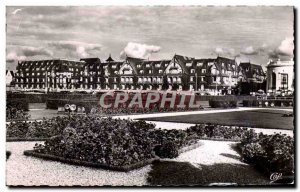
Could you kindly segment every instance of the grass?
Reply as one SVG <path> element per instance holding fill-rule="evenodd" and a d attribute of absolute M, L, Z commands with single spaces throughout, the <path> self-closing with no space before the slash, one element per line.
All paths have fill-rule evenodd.
<path fill-rule="evenodd" d="M 143 120 L 154 121 L 172 122 L 183 123 L 195 123 L 193 124 L 207 123 L 227 125 L 238 126 L 242 126 L 258 128 L 286 129 L 292 130 L 294 128 L 293 121 L 294 117 L 282 117 L 283 114 L 287 113 L 287 111 L 279 110 L 271 110 L 264 109 L 260 110 L 242 111 L 231 112 L 227 112 L 208 114 L 204 114 L 186 115 L 166 117 L 147 118 L 143 118 Z"/>

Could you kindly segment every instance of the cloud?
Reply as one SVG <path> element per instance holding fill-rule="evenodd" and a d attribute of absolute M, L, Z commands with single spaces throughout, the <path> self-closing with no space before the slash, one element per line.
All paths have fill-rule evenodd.
<path fill-rule="evenodd" d="M 280 58 L 281 56 L 286 57 L 286 56 L 291 57 L 293 56 L 294 44 L 294 39 L 292 38 L 285 38 L 277 48 L 273 50 L 269 50 L 269 54 L 268 52 L 270 58 Z"/>
<path fill-rule="evenodd" d="M 126 56 L 126 55 L 131 57 L 138 58 L 142 58 L 144 59 L 150 57 L 152 53 L 156 53 L 160 51 L 161 49 L 161 47 L 160 46 L 152 45 L 142 44 L 133 42 L 129 42 L 126 46 L 121 52 L 120 54 L 120 58 L 125 58 Z"/>
<path fill-rule="evenodd" d="M 213 53 L 221 56 L 228 56 L 235 57 L 239 57 L 240 55 L 235 53 L 235 50 L 232 48 L 227 48 L 217 47 L 214 51 Z"/>
<path fill-rule="evenodd" d="M 18 61 L 25 60 L 26 60 L 27 57 L 25 56 L 20 56 L 14 51 L 12 51 L 8 53 L 6 57 L 6 62 L 9 63 L 14 63 Z"/>
<path fill-rule="evenodd" d="M 280 45 L 277 49 L 277 51 L 280 55 L 287 56 L 293 56 L 294 45 L 293 38 L 286 38 L 286 39 L 282 41 Z"/>
<path fill-rule="evenodd" d="M 255 49 L 253 46 L 249 46 L 245 48 L 241 51 L 241 54 L 248 55 L 255 55 L 259 54 L 259 49 Z"/>
<path fill-rule="evenodd" d="M 83 42 L 75 41 L 56 41 L 58 42 L 53 42 L 49 43 L 49 45 L 54 47 L 57 49 L 63 50 L 69 52 L 69 55 L 81 58 L 83 58 L 91 56 L 91 52 L 97 52 L 101 50 L 102 46 L 103 45 L 97 44 L 91 44 Z"/>
<path fill-rule="evenodd" d="M 18 13 L 20 11 L 22 11 L 22 9 L 16 9 L 11 13 L 14 15 Z"/>
<path fill-rule="evenodd" d="M 24 56 L 28 57 L 40 55 L 45 56 L 52 56 L 53 54 L 53 52 L 49 50 L 45 49 L 47 48 L 40 47 L 36 48 L 36 47 L 23 46 L 21 47 L 23 54 L 24 52 Z"/>

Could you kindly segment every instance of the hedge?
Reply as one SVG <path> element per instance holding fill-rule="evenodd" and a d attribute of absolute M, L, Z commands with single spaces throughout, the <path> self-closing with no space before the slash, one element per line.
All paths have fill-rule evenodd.
<path fill-rule="evenodd" d="M 15 108 L 21 110 L 28 111 L 29 109 L 29 105 L 28 100 L 20 98 L 16 99 L 17 98 L 11 98 L 7 97 L 6 102 L 6 108 Z"/>
<path fill-rule="evenodd" d="M 224 100 L 209 100 L 209 106 L 213 108 L 236 108 L 238 106 L 237 101 L 238 100 L 228 100 L 230 101 Z"/>

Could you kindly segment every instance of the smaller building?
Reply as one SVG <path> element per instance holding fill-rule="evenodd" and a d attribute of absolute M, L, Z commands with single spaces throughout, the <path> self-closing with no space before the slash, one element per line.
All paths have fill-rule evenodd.
<path fill-rule="evenodd" d="M 243 70 L 245 78 L 244 80 L 248 82 L 249 83 L 253 82 L 254 83 L 263 83 L 264 79 L 265 81 L 265 76 L 266 76 L 261 65 L 253 64 L 249 62 L 242 62 L 241 61 L 240 66 Z"/>
<path fill-rule="evenodd" d="M 276 61 L 271 60 L 268 62 L 267 71 L 267 90 L 269 93 L 289 91 L 294 91 L 294 61 L 292 60 L 286 61 L 282 61 L 279 59 Z"/>

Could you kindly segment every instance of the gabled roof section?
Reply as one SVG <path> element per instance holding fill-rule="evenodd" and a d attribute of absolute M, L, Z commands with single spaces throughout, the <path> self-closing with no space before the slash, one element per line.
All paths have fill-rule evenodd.
<path fill-rule="evenodd" d="M 83 61 L 87 63 L 101 63 L 101 60 L 98 58 L 81 58 L 80 61 Z"/>
<path fill-rule="evenodd" d="M 249 62 L 242 62 L 244 63 L 240 63 L 240 66 L 244 72 L 244 74 L 245 74 L 247 78 L 253 78 L 254 75 L 263 76 L 265 76 L 265 74 L 261 65 L 253 64 Z"/>
<path fill-rule="evenodd" d="M 111 56 L 111 55 L 110 53 L 108 59 L 106 59 L 106 62 L 114 62 L 114 61 Z"/>
<path fill-rule="evenodd" d="M 170 61 L 173 61 L 179 64 L 182 68 L 184 73 L 188 74 L 189 73 L 187 67 L 186 68 L 186 63 L 193 62 L 194 58 L 185 56 L 183 56 L 175 54 L 172 60 Z"/>

